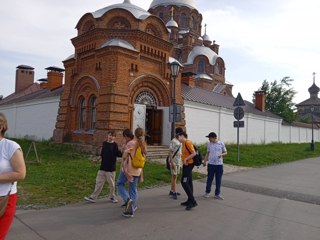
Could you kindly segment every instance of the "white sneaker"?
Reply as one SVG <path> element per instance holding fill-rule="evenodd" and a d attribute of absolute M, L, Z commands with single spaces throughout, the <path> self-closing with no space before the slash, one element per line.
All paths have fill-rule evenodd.
<path fill-rule="evenodd" d="M 110 198 L 111 202 L 114 203 L 118 203 L 118 200 L 114 198 Z"/>
<path fill-rule="evenodd" d="M 94 199 L 91 197 L 84 197 L 84 201 L 85 200 L 89 202 L 94 203 L 96 202 L 95 199 Z"/>
<path fill-rule="evenodd" d="M 215 195 L 214 198 L 215 199 L 220 200 L 224 200 L 224 198 L 223 197 L 219 195 Z"/>
<path fill-rule="evenodd" d="M 210 193 L 205 193 L 203 197 L 205 198 L 209 198 L 210 197 Z"/>

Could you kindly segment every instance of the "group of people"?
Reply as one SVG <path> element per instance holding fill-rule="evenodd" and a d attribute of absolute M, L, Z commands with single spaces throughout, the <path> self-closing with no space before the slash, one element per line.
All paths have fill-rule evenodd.
<path fill-rule="evenodd" d="M 136 168 L 132 166 L 132 160 L 138 149 L 140 149 L 145 157 L 147 153 L 147 147 L 144 140 L 145 134 L 143 129 L 137 128 L 134 134 L 129 129 L 123 130 L 124 145 L 120 151 L 115 141 L 116 136 L 114 131 L 109 131 L 107 139 L 103 144 L 101 152 L 101 165 L 97 175 L 95 188 L 92 194 L 84 198 L 86 201 L 94 203 L 101 192 L 105 183 L 108 182 L 110 190 L 110 201 L 114 203 L 118 203 L 115 192 L 115 186 L 117 186 L 118 192 L 124 203 L 121 207 L 124 207 L 123 216 L 128 217 L 133 217 L 137 208 L 137 198 L 138 200 L 137 186 L 139 181 L 143 181 L 143 168 Z M 176 190 L 176 184 L 178 176 L 182 169 L 181 184 L 188 198 L 180 205 L 185 206 L 186 210 L 190 210 L 198 205 L 193 193 L 192 171 L 195 165 L 193 159 L 196 155 L 196 150 L 194 145 L 182 128 L 175 128 L 176 135 L 170 143 L 169 160 L 171 175 L 171 189 L 168 195 L 177 200 L 180 194 Z M 203 166 L 207 166 L 208 170 L 208 175 L 206 188 L 204 198 L 210 198 L 211 188 L 214 178 L 216 178 L 216 186 L 214 199 L 224 200 L 220 193 L 222 174 L 223 176 L 223 157 L 228 153 L 223 142 L 217 140 L 217 135 L 212 131 L 208 136 L 209 142 L 207 146 L 207 152 L 203 162 Z M 116 181 L 116 167 L 117 157 L 122 157 L 121 167 L 117 182 Z M 129 190 L 126 189 L 126 182 L 129 182 Z"/>
<path fill-rule="evenodd" d="M 181 184 L 187 196 L 188 196 L 187 201 L 181 203 L 181 205 L 186 207 L 186 210 L 190 210 L 198 205 L 195 199 L 193 192 L 192 172 L 195 165 L 193 159 L 196 155 L 196 150 L 194 145 L 182 128 L 176 128 L 176 137 L 170 142 L 169 160 L 171 171 L 171 189 L 169 194 L 173 199 L 177 199 L 180 194 L 176 190 L 176 184 L 177 178 L 180 172 L 181 164 L 182 168 Z M 214 199 L 224 200 L 221 194 L 221 184 L 223 172 L 223 156 L 227 155 L 227 150 L 224 143 L 218 140 L 216 133 L 212 132 L 206 137 L 209 139 L 206 155 L 202 164 L 207 167 L 208 177 L 204 197 L 209 198 L 210 196 L 213 180 L 216 179 L 216 186 L 214 195 Z"/>
<path fill-rule="evenodd" d="M 137 209 L 137 201 L 138 197 L 137 186 L 139 181 L 143 181 L 143 168 L 134 167 L 132 163 L 133 159 L 137 153 L 137 151 L 140 151 L 144 159 L 147 153 L 147 146 L 145 140 L 145 131 L 141 128 L 137 128 L 133 134 L 130 129 L 125 129 L 123 132 L 124 143 L 120 151 L 117 144 L 115 141 L 116 135 L 114 131 L 109 131 L 108 134 L 107 139 L 103 144 L 101 152 L 101 162 L 100 169 L 97 174 L 95 188 L 92 194 L 84 198 L 86 201 L 94 203 L 101 192 L 105 183 L 108 182 L 110 190 L 110 201 L 114 203 L 118 203 L 115 192 L 115 186 L 117 186 L 118 192 L 124 202 L 122 206 L 124 209 L 122 215 L 126 217 L 133 217 L 134 213 Z M 120 172 L 116 183 L 116 167 L 117 157 L 122 157 Z M 129 182 L 129 190 L 126 189 L 126 183 Z"/>

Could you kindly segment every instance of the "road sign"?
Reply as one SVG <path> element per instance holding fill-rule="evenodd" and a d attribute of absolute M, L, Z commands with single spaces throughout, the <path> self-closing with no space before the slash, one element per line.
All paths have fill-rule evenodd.
<path fill-rule="evenodd" d="M 244 121 L 234 121 L 234 128 L 244 128 Z"/>
<path fill-rule="evenodd" d="M 243 108 L 239 107 L 238 107 L 234 109 L 234 118 L 237 120 L 241 120 L 244 116 L 244 112 Z"/>
<path fill-rule="evenodd" d="M 240 93 L 238 93 L 238 94 L 233 105 L 234 106 L 238 107 L 243 106 L 245 106 L 245 103 Z"/>
<path fill-rule="evenodd" d="M 182 121 L 182 106 L 180 105 L 176 105 L 176 116 L 175 121 L 178 122 Z M 173 106 L 170 106 L 169 113 L 170 111 L 169 118 L 169 122 L 173 122 Z"/>

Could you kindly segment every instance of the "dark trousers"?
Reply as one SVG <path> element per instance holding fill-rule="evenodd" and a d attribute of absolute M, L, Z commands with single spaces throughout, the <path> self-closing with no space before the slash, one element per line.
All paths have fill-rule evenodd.
<path fill-rule="evenodd" d="M 188 200 L 186 200 L 190 203 L 194 203 L 195 201 L 193 194 L 193 188 L 192 175 L 192 171 L 194 167 L 194 165 L 192 164 L 190 165 L 185 165 L 183 166 L 181 182 L 182 186 L 188 197 Z"/>
<path fill-rule="evenodd" d="M 210 193 L 211 191 L 212 182 L 213 182 L 215 176 L 216 185 L 215 194 L 216 196 L 220 195 L 220 191 L 222 178 L 223 172 L 223 165 L 214 165 L 208 164 L 208 172 L 206 189 L 206 193 Z"/>

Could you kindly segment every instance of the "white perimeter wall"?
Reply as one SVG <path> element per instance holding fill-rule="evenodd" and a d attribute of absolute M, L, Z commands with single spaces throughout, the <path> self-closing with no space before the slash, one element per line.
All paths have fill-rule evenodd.
<path fill-rule="evenodd" d="M 211 106 L 193 102 L 185 101 L 186 127 L 190 139 L 196 143 L 203 143 L 207 142 L 206 135 L 212 131 L 217 133 L 219 139 L 227 143 L 237 143 L 237 129 L 233 127 L 233 123 L 235 120 L 233 116 L 233 110 L 227 109 L 220 107 Z M 282 120 L 246 113 L 244 118 L 242 119 L 245 123 L 245 127 L 240 129 L 240 143 L 245 144 L 257 144 L 277 142 L 288 143 L 302 143 L 311 142 L 311 136 L 312 130 L 308 128 L 295 127 L 282 125 Z M 315 141 L 320 141 L 320 131 L 316 128 L 314 131 L 314 137 Z"/>
<path fill-rule="evenodd" d="M 50 139 L 53 135 L 53 131 L 55 127 L 59 105 L 60 97 L 55 97 L 51 98 L 41 99 L 27 102 L 6 105 L 4 106 L 0 106 L 0 112 L 4 113 L 8 120 L 9 129 L 7 132 L 7 137 L 20 138 L 28 138 L 36 140 L 46 140 Z"/>

